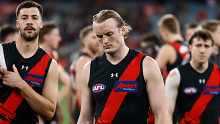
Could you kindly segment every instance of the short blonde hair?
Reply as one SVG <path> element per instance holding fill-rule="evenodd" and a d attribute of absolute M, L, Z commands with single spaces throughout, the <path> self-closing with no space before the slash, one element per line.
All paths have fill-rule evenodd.
<path fill-rule="evenodd" d="M 162 16 L 158 23 L 158 27 L 164 29 L 166 29 L 171 33 L 175 34 L 180 33 L 180 25 L 177 19 L 174 15 L 170 14 L 165 14 L 167 15 Z"/>
<path fill-rule="evenodd" d="M 208 30 L 212 32 L 215 32 L 217 28 L 218 25 L 220 25 L 220 21 L 216 20 L 209 20 L 205 21 L 202 25 L 202 28 Z"/>

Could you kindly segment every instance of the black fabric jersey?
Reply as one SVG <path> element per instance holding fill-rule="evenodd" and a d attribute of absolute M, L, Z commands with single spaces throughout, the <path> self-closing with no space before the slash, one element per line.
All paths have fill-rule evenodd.
<path fill-rule="evenodd" d="M 83 56 L 87 56 L 91 58 L 92 58 L 89 54 L 82 52 L 80 52 L 79 55 L 79 57 Z"/>
<path fill-rule="evenodd" d="M 176 51 L 177 57 L 176 61 L 171 65 L 172 64 L 167 64 L 167 71 L 169 72 L 176 67 L 182 64 L 183 59 L 185 59 L 187 52 L 187 46 L 181 41 L 175 41 L 177 42 L 173 42 L 169 44 L 174 47 L 175 51 Z"/>
<path fill-rule="evenodd" d="M 12 66 L 14 63 L 22 79 L 26 81 L 36 92 L 40 94 L 42 93 L 43 85 L 45 79 L 48 72 L 49 68 L 52 58 L 44 51 L 40 48 L 39 47 L 37 51 L 32 57 L 28 58 L 23 58 L 21 54 L 18 51 L 14 42 L 6 44 L 1 44 L 0 47 L 3 48 L 1 53 L 0 51 L 1 56 L 4 56 L 4 59 L 0 57 L 0 62 L 5 64 L 6 67 L 8 71 L 13 71 Z M 8 124 L 11 120 L 11 124 L 32 124 L 39 123 L 38 116 L 29 105 L 25 99 L 23 97 L 18 89 L 14 89 L 7 86 L 2 83 L 2 80 L 0 80 L 0 123 Z M 8 111 L 10 113 L 5 113 Z"/>
<path fill-rule="evenodd" d="M 198 120 L 201 120 L 200 124 L 218 124 L 219 122 L 219 111 L 220 105 L 219 96 L 220 98 L 219 91 L 219 81 L 220 83 L 219 76 L 219 70 L 218 66 L 216 70 L 212 69 L 215 67 L 211 64 L 209 64 L 208 69 L 203 73 L 199 73 L 193 69 L 189 63 L 185 64 L 187 65 L 179 66 L 178 68 L 180 75 L 180 80 L 179 91 L 177 99 L 177 104 L 179 107 L 179 119 L 178 117 L 179 123 L 183 118 L 186 119 L 189 113 L 190 118 L 188 120 L 196 121 L 194 123 L 198 122 Z M 214 85 L 210 85 L 213 87 L 209 87 L 208 88 L 207 83 L 212 78 L 212 82 L 210 82 L 216 84 Z M 210 101 L 207 101 L 206 105 L 207 96 L 210 97 Z M 192 109 L 194 109 L 197 108 L 196 112 L 192 112 Z M 201 115 L 196 115 L 200 113 L 201 110 Z M 204 105 L 204 112 L 202 109 Z M 203 100 L 201 100 L 202 98 L 203 96 Z M 201 102 L 197 101 L 200 100 Z M 212 77 L 211 76 L 212 73 Z"/>
<path fill-rule="evenodd" d="M 140 71 L 140 72 L 137 76 L 136 83 L 127 81 L 123 82 L 117 82 L 122 75 L 128 67 L 128 66 L 135 57 L 139 57 L 141 53 L 134 50 L 130 49 L 126 57 L 120 62 L 116 65 L 112 65 L 107 59 L 105 54 L 94 59 L 91 63 L 89 86 L 92 92 L 94 102 L 95 110 L 95 116 L 96 124 L 104 123 L 121 124 L 146 124 L 147 122 L 149 107 L 149 103 L 148 96 L 146 90 L 146 84 L 144 80 L 142 69 L 142 65 L 143 59 L 145 55 L 141 56 L 139 60 L 135 64 Z M 114 102 L 117 102 L 121 99 L 120 93 L 124 93 L 126 94 L 124 98 L 120 104 L 118 109 Z M 126 74 L 125 80 L 136 72 L 131 70 L 131 72 Z M 110 99 L 112 99 L 113 103 L 108 106 Z M 110 98 L 110 94 L 112 94 L 114 88 L 114 95 Z M 115 110 L 116 112 L 115 116 L 112 116 L 114 112 Z M 106 109 L 105 113 L 102 112 Z M 111 116 L 114 118 L 110 119 L 110 117 Z M 131 84 L 125 84 L 129 82 Z M 101 116 L 104 114 L 105 116 Z"/>

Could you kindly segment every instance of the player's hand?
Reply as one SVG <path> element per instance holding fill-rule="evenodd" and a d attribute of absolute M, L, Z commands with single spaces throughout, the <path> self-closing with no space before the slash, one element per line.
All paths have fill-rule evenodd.
<path fill-rule="evenodd" d="M 13 88 L 17 88 L 21 87 L 22 83 L 25 84 L 22 82 L 25 82 L 20 76 L 16 67 L 15 68 L 15 64 L 13 64 L 13 72 L 9 71 L 6 72 L 3 77 L 3 84 Z"/>
<path fill-rule="evenodd" d="M 0 65 L 0 79 L 4 80 L 3 79 L 4 75 L 7 71 L 7 69 L 2 68 L 2 65 Z"/>

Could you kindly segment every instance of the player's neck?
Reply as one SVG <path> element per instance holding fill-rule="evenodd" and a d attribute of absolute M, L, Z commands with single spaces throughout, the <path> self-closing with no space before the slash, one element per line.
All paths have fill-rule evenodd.
<path fill-rule="evenodd" d="M 183 39 L 181 35 L 179 34 L 170 34 L 168 37 L 167 41 L 169 42 L 182 41 L 183 41 Z"/>
<path fill-rule="evenodd" d="M 208 61 L 204 63 L 201 63 L 195 62 L 192 60 L 191 59 L 190 64 L 194 70 L 195 70 L 199 73 L 203 73 L 207 70 L 209 63 Z"/>
<path fill-rule="evenodd" d="M 89 48 L 84 47 L 82 50 L 82 52 L 88 54 L 90 57 L 95 58 L 96 54 L 92 52 Z"/>
<path fill-rule="evenodd" d="M 118 51 L 113 54 L 106 54 L 106 56 L 109 62 L 114 65 L 118 64 L 120 62 L 125 58 L 129 51 L 129 48 L 128 47 L 124 45 L 123 47 L 118 50 Z"/>
<path fill-rule="evenodd" d="M 19 36 L 17 41 L 16 42 L 16 47 L 19 53 L 25 58 L 29 58 L 33 56 L 36 52 L 38 49 L 38 38 L 37 38 L 33 41 L 29 42 L 24 40 L 21 36 Z"/>

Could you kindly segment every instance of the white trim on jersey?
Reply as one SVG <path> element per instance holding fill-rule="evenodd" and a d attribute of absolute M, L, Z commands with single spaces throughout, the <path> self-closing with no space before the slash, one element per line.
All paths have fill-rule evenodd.
<path fill-rule="evenodd" d="M 0 45 L 0 62 L 1 68 L 6 68 L 4 69 L 8 68 L 6 66 L 4 54 L 3 47 L 1 43 Z"/>

